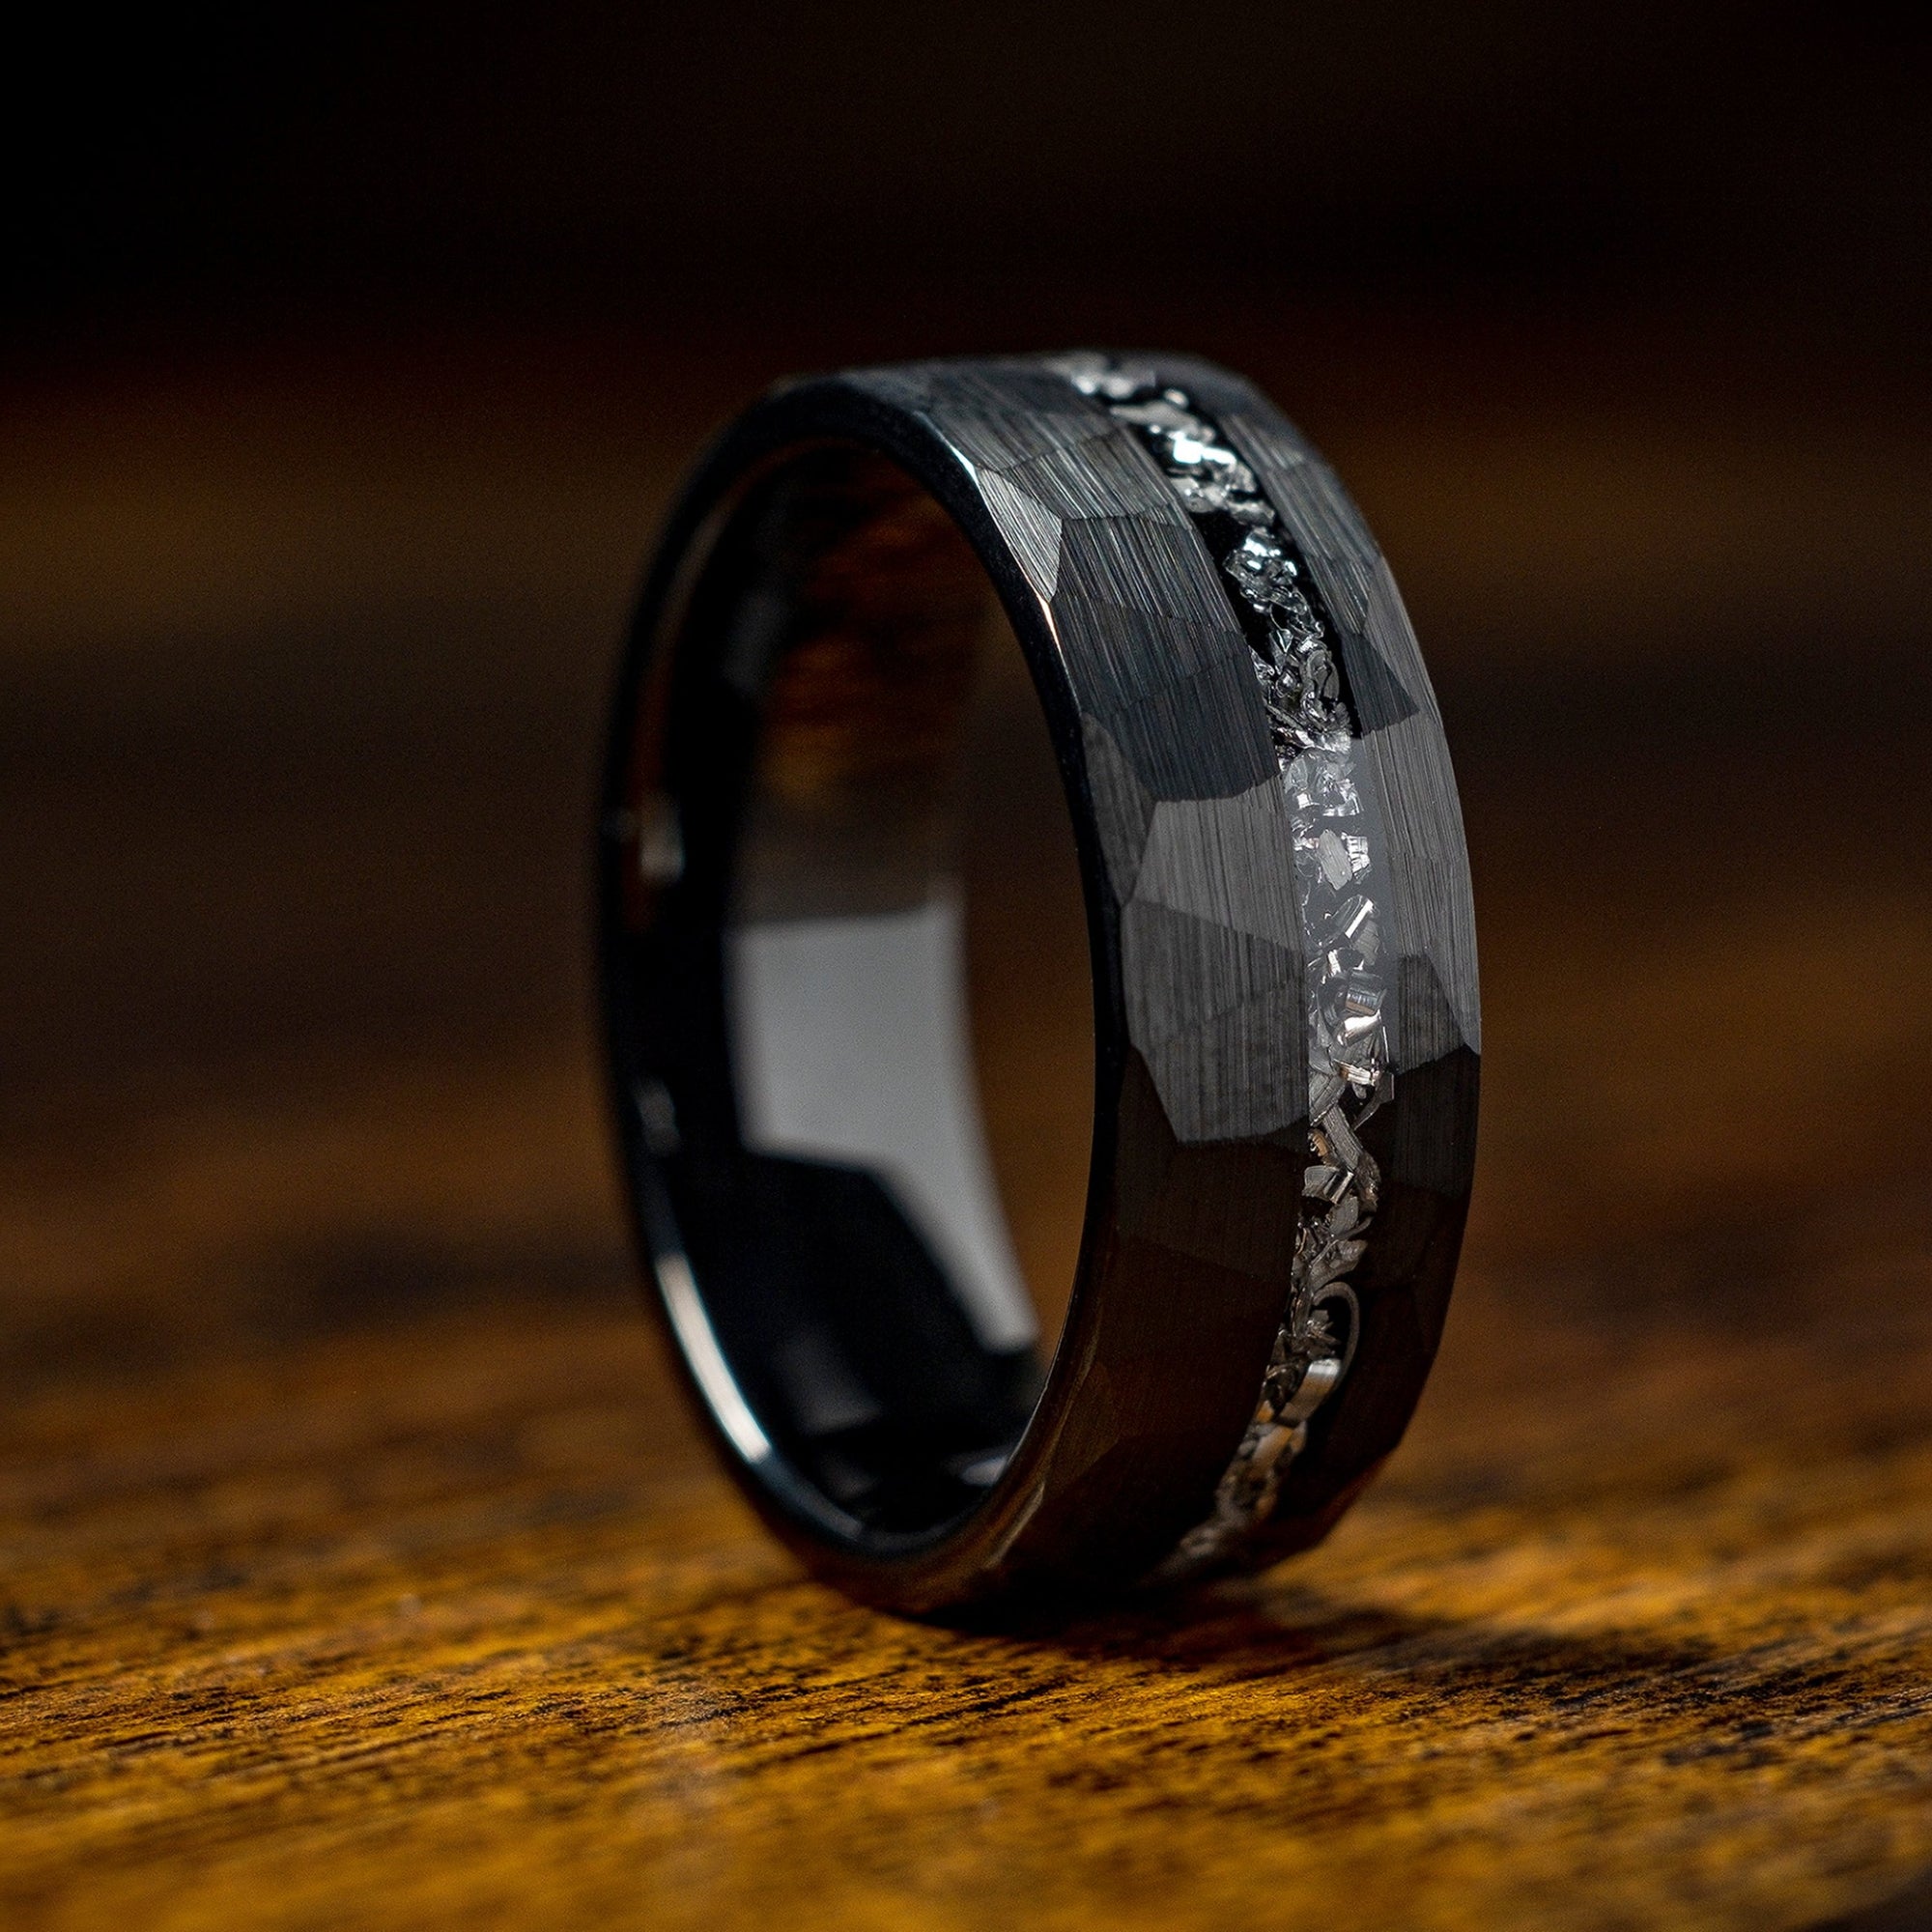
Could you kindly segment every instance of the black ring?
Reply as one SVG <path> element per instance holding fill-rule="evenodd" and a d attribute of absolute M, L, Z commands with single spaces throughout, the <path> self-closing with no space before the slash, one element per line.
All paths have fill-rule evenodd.
<path fill-rule="evenodd" d="M 601 963 L 613 1099 L 639 1239 L 679 1360 L 727 1464 L 768 1522 L 819 1573 L 865 1599 L 916 1612 L 1015 1593 L 1085 1592 L 1264 1563 L 1320 1539 L 1397 1443 L 1421 1390 L 1444 1320 L 1471 1187 L 1480 1047 L 1473 922 L 1460 810 L 1435 700 L 1387 565 L 1333 473 L 1253 386 L 1195 358 L 1084 354 L 862 370 L 785 385 L 746 412 L 699 464 L 673 513 L 642 597 L 614 708 L 599 842 Z M 961 664 L 961 564 L 988 579 L 1024 653 L 1061 768 L 1084 888 L 1095 1037 L 1093 1149 L 1077 1280 L 1050 1366 L 978 1308 L 942 1243 L 862 1163 L 787 1157 L 746 1131 L 739 953 L 749 897 L 838 917 L 921 903 L 930 828 L 920 734 L 945 738 Z M 829 705 L 854 770 L 878 749 L 865 813 L 798 836 L 769 777 L 771 719 Z M 849 663 L 822 640 L 850 631 L 869 641 Z"/>

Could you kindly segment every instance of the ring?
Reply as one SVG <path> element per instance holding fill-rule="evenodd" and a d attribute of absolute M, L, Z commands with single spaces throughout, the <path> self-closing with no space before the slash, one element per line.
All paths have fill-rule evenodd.
<path fill-rule="evenodd" d="M 599 945 L 611 1090 L 639 1245 L 682 1374 L 725 1463 L 767 1522 L 815 1573 L 867 1602 L 917 1614 L 1000 1599 L 1071 1597 L 1259 1567 L 1320 1540 L 1397 1444 L 1421 1391 L 1446 1314 L 1472 1182 L 1480 1041 L 1473 915 L 1460 809 L 1436 701 L 1388 566 L 1334 474 L 1254 386 L 1193 357 L 1087 354 L 869 368 L 782 384 L 732 423 L 689 478 L 646 582 L 617 687 L 598 831 Z M 1009 750 L 1032 732 L 1048 775 L 1013 837 L 1064 836 L 1069 910 L 1059 925 L 1034 905 L 1046 860 L 982 861 L 975 797 L 1004 797 Z M 1009 1212 L 1059 1143 L 1034 1103 L 1077 1062 L 1069 1174 L 1086 1173 L 1079 1217 Z M 1071 1041 L 1047 951 L 1064 929 L 1092 1029 Z M 982 1054 L 981 1026 L 1007 1025 L 1009 1045 Z"/>

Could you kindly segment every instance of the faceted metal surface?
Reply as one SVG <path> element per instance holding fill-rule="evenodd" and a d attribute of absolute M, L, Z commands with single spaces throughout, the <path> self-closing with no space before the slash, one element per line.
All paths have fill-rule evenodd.
<path fill-rule="evenodd" d="M 722 475 L 789 438 L 843 434 L 884 449 L 934 492 L 979 550 L 1030 655 L 1087 840 L 1101 1084 L 1086 1245 L 1065 1336 L 1035 1421 L 980 1514 L 923 1555 L 826 1551 L 822 1530 L 794 1541 L 848 1588 L 912 1606 L 1041 1583 L 1060 1586 L 1263 1560 L 1318 1539 L 1400 1438 L 1439 1338 L 1472 1176 L 1479 1036 L 1473 922 L 1456 793 L 1433 692 L 1387 567 L 1341 486 L 1285 420 L 1240 379 L 1188 358 L 1081 355 L 859 371 L 779 393 L 714 460 Z M 697 526 L 720 482 L 695 489 L 687 527 Z"/>
<path fill-rule="evenodd" d="M 1379 1196 L 1380 1172 L 1358 1133 L 1392 1097 L 1375 876 L 1356 770 L 1356 723 L 1327 634 L 1304 584 L 1305 563 L 1245 465 L 1182 389 L 1147 384 L 1122 398 L 1122 373 L 1105 357 L 1090 354 L 1059 358 L 1055 365 L 1082 394 L 1106 396 L 1109 414 L 1139 429 L 1237 594 L 1293 827 L 1294 896 L 1306 985 L 1309 1150 L 1290 1295 L 1253 1418 L 1216 1492 L 1212 1514 L 1187 1533 L 1157 1573 L 1166 1579 L 1188 1576 L 1235 1553 L 1273 1511 L 1285 1470 L 1307 1445 L 1310 1419 L 1344 1378 L 1353 1357 L 1361 1312 L 1349 1276 L 1365 1252 Z"/>

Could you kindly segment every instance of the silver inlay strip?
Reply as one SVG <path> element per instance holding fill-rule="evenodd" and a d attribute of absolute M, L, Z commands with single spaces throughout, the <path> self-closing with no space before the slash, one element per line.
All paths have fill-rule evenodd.
<path fill-rule="evenodd" d="M 1360 1129 L 1393 1093 L 1378 894 L 1357 767 L 1359 732 L 1327 627 L 1309 597 L 1307 566 L 1248 468 L 1184 390 L 1163 384 L 1153 368 L 1078 353 L 1048 364 L 1141 436 L 1207 542 L 1242 611 L 1293 830 L 1295 907 L 1306 969 L 1309 1145 L 1287 1305 L 1255 1413 L 1217 1489 L 1211 1514 L 1184 1536 L 1154 1576 L 1170 1581 L 1208 1569 L 1233 1553 L 1274 1509 L 1283 1473 L 1306 1445 L 1310 1418 L 1349 1373 L 1361 1315 L 1350 1276 L 1362 1257 L 1381 1182 L 1377 1163 L 1360 1142 Z"/>

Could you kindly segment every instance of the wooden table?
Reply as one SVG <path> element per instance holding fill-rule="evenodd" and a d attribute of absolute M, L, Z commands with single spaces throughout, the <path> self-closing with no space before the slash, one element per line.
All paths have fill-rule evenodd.
<path fill-rule="evenodd" d="M 580 743 L 656 469 L 606 491 L 605 548 L 489 663 L 490 702 L 438 724 L 485 617 L 385 590 L 379 621 L 178 615 L 169 636 L 218 639 L 170 672 L 110 610 L 95 645 L 10 655 L 10 866 L 28 917 L 6 966 L 18 1066 L 0 1151 L 6 1439 L 0 1495 L 0 1921 L 12 1926 L 1644 1927 L 1924 1923 L 1910 1888 L 1932 1858 L 1932 918 L 1925 894 L 1924 674 L 1878 623 L 1831 648 L 1801 610 L 1787 631 L 1652 630 L 1639 647 L 1484 630 L 1494 610 L 1425 569 L 1477 858 L 1488 1024 L 1484 1161 L 1464 1274 L 1436 1378 L 1402 1454 L 1327 1547 L 1258 1582 L 1044 1630 L 987 1634 L 890 1620 L 810 1584 L 759 1531 L 698 1450 L 636 1300 L 597 1116 L 571 910 Z M 360 710 L 308 671 L 236 699 L 261 636 L 323 638 L 377 693 Z M 1363 437 L 1364 492 L 1396 554 L 1454 547 Z M 558 698 L 548 645 L 572 624 L 593 637 Z M 473 449 L 469 543 L 496 554 Z M 379 646 L 404 634 L 431 639 L 406 673 Z"/>

